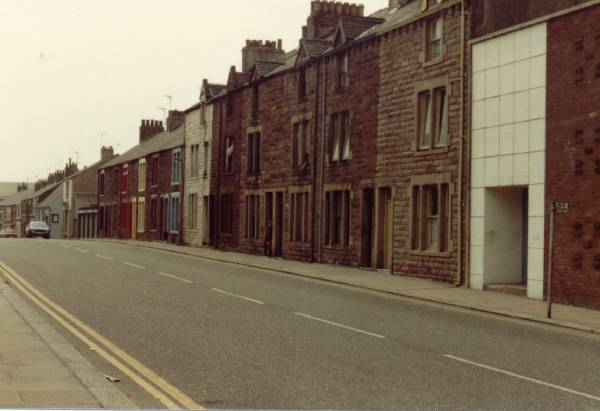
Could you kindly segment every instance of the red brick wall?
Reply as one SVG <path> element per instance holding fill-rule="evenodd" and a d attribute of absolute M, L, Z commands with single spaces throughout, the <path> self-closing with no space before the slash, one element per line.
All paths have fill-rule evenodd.
<path fill-rule="evenodd" d="M 242 199 L 240 192 L 240 180 L 242 168 L 241 161 L 243 131 L 242 127 L 244 96 L 243 90 L 238 89 L 230 92 L 233 110 L 231 114 L 227 114 L 227 97 L 217 99 L 213 106 L 213 135 L 211 171 L 211 194 L 215 197 L 211 223 L 215 227 L 216 247 L 224 249 L 238 249 L 241 232 L 240 231 L 240 210 Z M 224 193 L 233 195 L 232 210 L 232 233 L 221 233 L 221 197 Z M 223 153 L 225 140 L 228 136 L 233 137 L 234 147 L 232 172 L 223 172 L 223 166 L 224 157 Z"/>
<path fill-rule="evenodd" d="M 546 201 L 568 201 L 569 207 L 568 214 L 557 214 L 553 269 L 553 293 L 558 302 L 600 309 L 600 206 L 600 191 L 595 189 L 600 182 L 600 106 L 597 99 L 600 94 L 600 80 L 597 69 L 600 59 L 600 43 L 597 38 L 600 33 L 600 7 L 594 6 L 579 12 L 552 20 L 548 26 L 547 148 L 546 173 Z M 577 80 L 579 69 L 583 70 L 581 82 Z"/>
<path fill-rule="evenodd" d="M 138 190 L 138 160 L 130 161 L 128 165 L 128 189 L 126 193 L 121 192 L 121 178 L 123 164 L 105 169 L 105 184 L 104 195 L 100 195 L 100 205 L 104 204 L 105 224 L 98 234 L 102 238 L 131 238 L 131 221 L 127 231 L 121 226 L 116 231 L 106 225 L 106 211 L 113 203 L 117 204 L 118 210 L 117 215 L 120 224 L 121 202 L 126 200 L 129 205 L 133 198 L 145 198 L 145 231 L 136 233 L 136 239 L 140 240 L 159 241 L 164 239 L 161 196 L 167 194 L 179 191 L 183 188 L 183 184 L 177 185 L 171 185 L 171 178 L 172 149 L 159 152 L 159 162 L 158 183 L 155 187 L 151 185 L 152 171 L 153 153 L 146 157 L 146 191 L 141 193 Z M 150 202 L 153 195 L 157 196 L 159 208 L 157 226 L 156 230 L 151 230 L 151 211 Z M 179 236 L 169 240 L 177 243 L 182 237 L 182 215 L 180 210 L 180 223 Z M 115 182 L 113 171 L 116 167 L 119 171 L 119 179 Z M 118 194 L 114 196 L 113 191 L 115 183 L 119 186 Z M 183 193 L 181 193 L 180 204 L 183 200 Z M 110 220 L 112 226 L 113 215 Z"/>

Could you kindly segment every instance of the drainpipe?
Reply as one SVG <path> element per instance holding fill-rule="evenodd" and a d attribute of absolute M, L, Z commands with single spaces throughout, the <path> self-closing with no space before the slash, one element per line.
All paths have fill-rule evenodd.
<path fill-rule="evenodd" d="M 462 281 L 463 263 L 463 254 L 462 250 L 463 246 L 463 213 L 470 213 L 468 204 L 463 207 L 463 165 L 464 157 L 463 153 L 464 149 L 465 131 L 464 123 L 465 101 L 464 103 L 465 94 L 464 90 L 465 84 L 464 80 L 465 70 L 465 0 L 461 0 L 461 46 L 460 69 L 460 86 L 461 92 L 460 115 L 459 172 L 458 179 L 458 202 L 459 206 L 458 225 L 458 266 L 455 285 L 460 286 Z M 465 280 L 464 284 L 467 289 L 469 286 L 469 276 L 466 272 L 464 276 Z M 469 246 L 464 253 L 466 261 L 469 257 Z M 469 265 L 465 264 L 466 268 Z M 466 186 L 469 187 L 468 183 Z"/>
<path fill-rule="evenodd" d="M 184 114 L 183 129 L 183 143 L 181 156 L 180 169 L 180 202 L 179 206 L 180 210 L 178 226 L 179 232 L 178 244 L 183 246 L 184 242 L 184 234 L 185 226 L 183 222 L 185 217 L 184 214 L 185 188 L 185 162 L 187 150 L 186 149 L 186 123 L 185 116 Z"/>
<path fill-rule="evenodd" d="M 216 226 L 214 228 L 215 240 L 214 248 L 217 249 L 220 247 L 220 229 L 219 224 L 221 216 L 220 215 L 220 189 L 221 185 L 222 159 L 221 152 L 222 154 L 223 134 L 222 130 L 223 128 L 223 98 L 221 98 L 218 103 L 219 115 L 219 127 L 216 162 L 216 173 L 217 179 L 216 190 L 215 207 L 214 222 Z M 215 161 L 213 157 L 211 163 Z M 213 120 L 214 118 L 214 110 L 213 112 Z M 213 168 L 212 163 L 210 168 Z"/>
<path fill-rule="evenodd" d="M 325 121 L 326 99 L 326 85 L 327 81 L 326 72 L 326 61 L 321 59 L 321 67 L 322 71 L 321 78 L 321 90 L 322 94 L 321 101 L 321 141 L 320 176 L 320 183 L 319 194 L 320 200 L 319 231 L 318 241 L 319 247 L 319 263 L 322 263 L 323 243 L 322 239 L 323 231 L 323 217 L 324 203 L 323 199 L 324 193 L 324 176 L 325 154 Z"/>
<path fill-rule="evenodd" d="M 317 156 L 317 143 L 319 107 L 320 100 L 319 97 L 319 91 L 321 79 L 321 74 L 320 70 L 322 62 L 318 62 L 315 67 L 316 69 L 315 100 L 313 120 L 312 123 L 313 127 L 312 146 L 312 165 L 311 188 L 311 231 L 310 254 L 309 262 L 313 263 L 315 259 L 315 254 L 316 228 L 315 220 L 316 210 L 316 190 L 317 168 L 316 160 Z"/>

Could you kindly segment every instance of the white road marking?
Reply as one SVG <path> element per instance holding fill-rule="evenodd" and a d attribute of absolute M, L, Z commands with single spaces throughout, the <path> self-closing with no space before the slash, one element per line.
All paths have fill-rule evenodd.
<path fill-rule="evenodd" d="M 451 355 L 444 355 L 444 357 L 463 363 L 478 367 L 494 372 L 523 380 L 544 386 L 593 400 L 600 401 L 600 397 L 592 395 L 571 389 L 539 380 L 521 375 L 508 371 L 486 365 Z"/>
<path fill-rule="evenodd" d="M 363 330 L 355 328 L 334 322 L 302 313 L 294 312 L 295 315 L 309 319 L 321 322 L 341 328 L 347 329 L 353 331 L 371 336 L 382 339 L 386 338 L 385 336 L 373 333 Z"/>
<path fill-rule="evenodd" d="M 96 254 L 96 257 L 111 261 L 113 261 L 113 258 L 107 256 L 99 255 L 101 254 Z"/>
<path fill-rule="evenodd" d="M 74 251 L 82 253 L 89 254 L 89 251 L 82 249 L 76 248 Z"/>
<path fill-rule="evenodd" d="M 262 305 L 266 304 L 264 302 L 254 299 L 246 297 L 236 294 L 222 290 L 214 288 L 210 289 L 215 292 L 234 297 L 258 304 Z"/>
<path fill-rule="evenodd" d="M 123 261 L 121 262 L 124 264 L 141 270 L 145 270 L 145 267 L 135 264 Z"/>
<path fill-rule="evenodd" d="M 61 247 L 69 249 L 67 248 L 70 248 L 70 246 L 64 244 L 60 244 Z"/>
<path fill-rule="evenodd" d="M 167 277 L 181 281 L 189 284 L 193 284 L 193 282 L 191 281 L 177 276 L 162 272 L 157 272 L 159 275 Z"/>

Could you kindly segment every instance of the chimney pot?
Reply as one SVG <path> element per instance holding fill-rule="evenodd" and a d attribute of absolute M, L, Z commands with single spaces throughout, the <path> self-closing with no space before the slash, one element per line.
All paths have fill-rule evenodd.
<path fill-rule="evenodd" d="M 278 50 L 282 50 L 282 39 L 278 39 L 277 42 L 277 48 Z"/>
<path fill-rule="evenodd" d="M 360 4 L 362 5 L 358 5 L 358 15 L 361 17 L 365 16 L 364 15 L 364 5 Z"/>

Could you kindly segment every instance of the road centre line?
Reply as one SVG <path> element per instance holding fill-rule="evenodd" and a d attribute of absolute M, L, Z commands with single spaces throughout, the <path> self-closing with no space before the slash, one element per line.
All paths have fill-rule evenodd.
<path fill-rule="evenodd" d="M 121 261 L 122 264 L 130 266 L 141 270 L 145 270 L 145 267 L 135 264 L 123 261 Z"/>
<path fill-rule="evenodd" d="M 95 352 L 145 390 L 164 405 L 170 409 L 180 409 L 180 406 L 159 389 L 165 389 L 162 385 L 166 381 L 157 381 L 136 369 L 141 374 L 148 378 L 149 382 L 143 379 L 124 364 L 91 339 L 96 337 L 88 331 L 91 329 L 76 318 L 46 297 L 4 263 L 0 262 L 0 272 L 4 274 L 7 279 L 27 297 L 66 329 L 88 346 L 94 349 Z M 100 336 L 103 340 L 96 338 L 98 342 L 105 345 L 107 349 L 120 356 L 130 367 L 135 368 L 135 364 L 129 364 L 129 361 L 121 356 L 122 353 L 116 352 L 108 345 L 112 344 L 107 340 Z M 190 403 L 183 402 L 169 391 L 165 390 L 184 405 L 189 408 L 194 408 L 201 407 L 190 399 Z M 87 332 L 91 338 L 89 338 L 82 332 Z M 75 327 L 76 326 L 80 327 L 81 331 Z M 69 323 L 67 320 L 71 321 L 73 324 Z M 174 386 L 172 389 L 178 390 Z"/>
<path fill-rule="evenodd" d="M 212 291 L 226 295 L 233 297 L 235 297 L 241 299 L 258 304 L 262 305 L 266 304 L 264 302 L 252 298 L 246 297 L 216 288 L 211 288 Z"/>
<path fill-rule="evenodd" d="M 306 318 L 312 320 L 321 322 L 341 328 L 346 329 L 367 335 L 382 339 L 386 338 L 385 336 L 373 333 L 363 330 L 348 326 L 338 323 L 320 318 L 316 317 L 306 314 L 298 312 L 294 312 L 294 315 Z"/>
<path fill-rule="evenodd" d="M 101 254 L 96 254 L 96 257 L 111 261 L 113 261 L 113 258 L 107 256 L 99 255 Z"/>
<path fill-rule="evenodd" d="M 74 251 L 82 253 L 89 254 L 89 251 L 83 249 L 75 248 Z"/>
<path fill-rule="evenodd" d="M 162 272 L 157 272 L 157 274 L 174 279 L 190 284 L 193 284 L 193 282 L 191 281 L 177 276 Z"/>
<path fill-rule="evenodd" d="M 472 361 L 459 357 L 451 355 L 445 355 L 443 357 L 466 364 L 481 368 L 497 373 L 505 375 L 519 379 L 537 384 L 575 395 L 600 402 L 600 397 L 592 395 L 571 389 L 525 376 L 515 373 L 490 366 L 480 363 Z"/>

